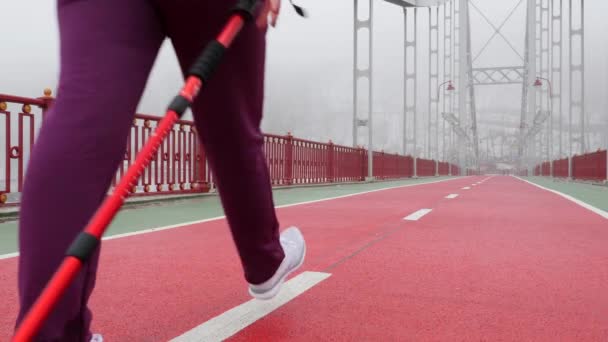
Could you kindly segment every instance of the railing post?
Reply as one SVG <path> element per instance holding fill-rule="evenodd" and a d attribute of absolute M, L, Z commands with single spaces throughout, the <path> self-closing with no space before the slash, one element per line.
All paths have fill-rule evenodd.
<path fill-rule="evenodd" d="M 293 137 L 290 131 L 286 136 L 285 157 L 284 166 L 285 184 L 289 185 L 293 185 Z"/>
<path fill-rule="evenodd" d="M 327 155 L 327 173 L 328 181 L 329 183 L 333 183 L 335 179 L 334 176 L 334 145 L 331 139 L 328 144 Z"/>
<path fill-rule="evenodd" d="M 55 99 L 52 95 L 52 90 L 49 88 L 45 88 L 43 94 L 44 92 L 44 96 L 37 99 L 41 99 L 44 103 L 42 107 L 41 105 L 42 111 L 42 119 L 44 120 L 47 111 L 49 110 L 53 103 Z"/>
<path fill-rule="evenodd" d="M 385 168 L 385 154 L 383 150 L 382 149 L 379 155 L 379 164 L 378 171 L 379 175 L 377 177 L 380 179 L 384 179 L 385 175 L 386 175 Z M 376 176 L 376 172 L 374 170 L 373 175 Z"/>
<path fill-rule="evenodd" d="M 399 169 L 399 165 L 400 157 L 398 153 L 395 153 L 394 157 L 395 163 L 394 167 L 393 176 L 394 177 L 397 179 L 401 178 L 400 176 Z"/>
<path fill-rule="evenodd" d="M 602 168 L 603 166 L 604 178 L 604 182 L 607 183 L 608 183 L 608 147 L 603 153 L 604 162 Z"/>
<path fill-rule="evenodd" d="M 412 178 L 414 176 L 414 172 L 413 170 L 414 166 L 413 161 L 413 157 L 409 156 L 407 163 L 409 171 L 408 176 L 408 178 Z"/>
<path fill-rule="evenodd" d="M 0 162 L 5 164 L 4 171 L 5 173 L 2 175 L 5 179 L 4 189 L 0 191 L 0 205 L 4 204 L 8 201 L 8 197 L 7 193 L 11 193 L 11 162 L 10 153 L 7 151 L 10 150 L 11 142 L 11 130 L 10 125 L 11 119 L 8 112 L 6 114 L 7 108 L 7 103 L 0 100 L 0 114 L 3 114 L 5 118 L 5 141 L 7 152 L 4 160 Z"/>
<path fill-rule="evenodd" d="M 197 185 L 199 192 L 210 192 L 210 184 L 209 179 L 207 174 L 206 159 L 206 154 L 203 146 L 200 141 L 196 127 L 193 126 L 192 129 L 195 134 L 195 138 L 197 139 L 196 147 L 199 153 L 194 153 L 193 162 L 196 163 L 195 172 L 195 176 L 194 181 Z"/>
<path fill-rule="evenodd" d="M 361 173 L 361 181 L 365 181 L 366 177 L 367 177 L 368 165 L 367 158 L 369 158 L 368 153 L 369 152 L 362 147 L 360 145 L 359 147 L 361 158 L 361 163 L 360 167 Z"/>

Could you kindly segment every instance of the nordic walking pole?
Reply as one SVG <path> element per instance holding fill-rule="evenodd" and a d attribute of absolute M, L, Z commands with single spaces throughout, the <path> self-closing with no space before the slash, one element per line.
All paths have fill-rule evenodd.
<path fill-rule="evenodd" d="M 225 26 L 217 38 L 209 43 L 191 68 L 185 83 L 179 94 L 172 101 L 154 133 L 139 153 L 134 163 L 128 170 L 110 197 L 106 199 L 83 231 L 77 237 L 69 248 L 62 263 L 41 294 L 29 311 L 17 329 L 12 342 L 24 342 L 31 341 L 36 335 L 63 294 L 83 265 L 90 257 L 96 249 L 108 226 L 119 210 L 127 197 L 131 188 L 138 180 L 140 176 L 175 123 L 192 104 L 202 86 L 208 82 L 211 75 L 221 60 L 225 50 L 230 46 L 247 21 L 253 18 L 258 0 L 239 0 Z"/>

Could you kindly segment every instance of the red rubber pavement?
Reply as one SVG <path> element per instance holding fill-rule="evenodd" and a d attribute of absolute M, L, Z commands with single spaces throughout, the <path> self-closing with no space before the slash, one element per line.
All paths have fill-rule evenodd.
<path fill-rule="evenodd" d="M 235 336 L 229 341 L 372 341 L 608 341 L 608 224 L 605 219 L 558 196 L 510 177 L 496 177 L 468 191 L 463 191 L 456 200 L 438 202 L 431 213 L 416 222 L 394 222 L 394 232 L 330 271 L 333 276 Z"/>
<path fill-rule="evenodd" d="M 106 241 L 103 245 L 97 286 L 91 301 L 94 316 L 93 329 L 103 333 L 108 341 L 163 341 L 179 335 L 205 321 L 250 299 L 248 295 L 237 256 L 224 219 L 175 229 Z M 392 229 L 405 216 L 421 208 L 430 207 L 443 200 L 444 196 L 481 178 L 469 177 L 438 183 L 387 190 L 339 199 L 279 209 L 280 219 L 284 227 L 295 223 L 303 230 L 309 246 L 307 260 L 302 270 L 319 271 L 339 262 Z M 16 278 L 16 259 L 0 260 L 0 296 L 3 300 L 3 312 L 0 316 L 0 341 L 8 340 L 13 328 L 13 322 L 17 309 Z"/>

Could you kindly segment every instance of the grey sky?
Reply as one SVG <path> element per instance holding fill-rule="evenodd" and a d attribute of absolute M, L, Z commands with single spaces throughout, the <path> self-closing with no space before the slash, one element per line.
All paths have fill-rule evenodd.
<path fill-rule="evenodd" d="M 353 2 L 342 0 L 298 0 L 312 15 L 308 20 L 297 17 L 285 0 L 278 28 L 270 30 L 268 37 L 268 54 L 264 129 L 270 132 L 281 134 L 291 131 L 297 136 L 324 141 L 331 139 L 339 143 L 347 144 L 351 143 Z M 3 51 L 0 55 L 0 92 L 33 97 L 40 96 L 44 87 L 56 88 L 58 69 L 58 41 L 56 24 L 55 1 L 25 0 L 14 1 L 2 0 L 3 20 L 1 24 L 0 41 Z M 379 148 L 395 151 L 399 149 L 402 105 L 403 42 L 402 13 L 394 6 L 377 0 L 375 4 L 374 53 L 375 62 L 374 103 L 378 124 L 376 136 Z M 608 26 L 604 18 L 608 10 L 608 0 L 586 0 L 586 14 L 587 112 L 607 117 L 608 100 L 605 94 L 608 87 L 608 50 L 605 36 Z M 182 82 L 170 43 L 166 41 L 161 51 L 139 108 L 139 113 L 160 114 Z M 508 111 L 518 112 L 521 92 L 521 87 L 493 87 L 480 89 L 477 96 L 481 116 L 485 107 L 508 108 Z M 479 66 L 493 64 L 517 64 L 517 57 L 498 36 L 478 62 Z M 475 4 L 498 26 L 518 0 L 474 0 Z M 522 55 L 525 13 L 525 5 L 516 11 L 512 20 L 505 27 L 504 32 Z M 471 10 L 473 51 L 474 55 L 493 31 L 476 12 Z M 428 85 L 420 84 L 421 100 L 424 104 Z M 420 40 L 426 32 L 422 28 L 419 33 Z M 426 105 L 422 104 L 421 113 L 426 114 Z M 421 71 L 426 73 L 425 64 L 421 63 Z"/>

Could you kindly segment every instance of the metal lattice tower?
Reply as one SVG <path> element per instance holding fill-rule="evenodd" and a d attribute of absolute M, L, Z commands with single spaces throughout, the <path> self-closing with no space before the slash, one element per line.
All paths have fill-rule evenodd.
<path fill-rule="evenodd" d="M 584 103 L 585 93 L 584 60 L 585 62 L 584 43 L 584 0 L 569 0 L 569 23 L 568 27 L 569 31 L 569 62 L 570 104 L 569 133 L 570 137 L 569 150 L 570 157 L 574 151 L 572 132 L 573 124 L 572 116 L 576 116 L 579 118 L 580 132 L 577 142 L 579 143 L 579 153 L 583 154 L 587 151 L 585 141 L 586 140 L 585 109 Z M 573 55 L 573 51 L 579 51 L 580 55 L 577 62 Z M 573 17 L 574 12 L 578 13 L 580 17 Z M 575 11 L 573 6 L 580 8 Z"/>
<path fill-rule="evenodd" d="M 373 0 L 362 0 L 369 4 L 368 11 L 368 17 L 365 19 L 359 19 L 359 0 L 354 0 L 354 62 L 353 77 L 354 81 L 353 86 L 353 145 L 357 148 L 359 141 L 358 137 L 359 133 L 359 127 L 368 127 L 368 150 L 369 156 L 373 156 L 373 131 L 372 133 L 373 108 L 373 36 L 372 32 L 373 28 Z M 368 98 L 367 119 L 360 119 L 358 111 L 359 81 L 366 81 L 368 87 L 367 98 Z M 360 36 L 367 38 L 368 54 L 368 66 L 361 66 L 358 45 Z M 373 177 L 373 167 L 372 169 L 373 158 L 369 157 L 368 169 L 369 177 Z M 367 31 L 367 36 L 361 35 L 361 31 Z"/>
<path fill-rule="evenodd" d="M 429 7 L 428 10 L 429 19 L 428 26 L 429 33 L 428 38 L 429 43 L 428 56 L 429 74 L 428 93 L 429 99 L 428 106 L 427 129 L 426 139 L 427 141 L 425 153 L 429 158 L 437 158 L 433 152 L 432 148 L 433 140 L 433 134 L 432 129 L 434 124 L 433 121 L 437 122 L 438 118 L 434 119 L 434 114 L 438 113 L 439 101 L 438 94 L 435 94 L 439 84 L 439 24 L 438 20 L 439 16 L 439 6 L 433 8 Z M 437 39 L 432 39 L 434 35 Z"/>
<path fill-rule="evenodd" d="M 408 155 L 408 137 L 411 136 L 412 150 L 412 154 L 414 157 L 414 176 L 416 176 L 416 158 L 418 157 L 417 144 L 417 92 L 417 75 L 416 71 L 418 65 L 417 60 L 417 47 L 416 40 L 417 34 L 418 10 L 415 8 L 409 9 L 403 8 L 404 20 L 404 38 L 405 42 L 404 65 L 404 90 L 403 147 L 404 155 Z M 413 66 L 410 71 L 408 62 L 409 60 L 408 55 L 413 59 Z M 408 20 L 413 20 L 413 30 L 408 29 Z M 408 134 L 408 126 L 412 127 L 412 134 Z M 408 121 L 412 121 L 409 126 Z"/>
<path fill-rule="evenodd" d="M 585 152 L 588 145 L 587 141 L 584 100 L 584 0 L 569 0 L 565 7 L 564 0 L 515 0 L 515 5 L 500 24 L 496 25 L 476 5 L 477 0 L 382 0 L 402 8 L 404 21 L 404 86 L 402 152 L 414 156 L 414 164 L 419 157 L 441 159 L 459 164 L 463 169 L 467 167 L 477 168 L 480 164 L 480 139 L 485 141 L 485 158 L 497 156 L 490 149 L 499 135 L 501 155 L 504 159 L 504 142 L 511 139 L 512 156 L 520 167 L 529 167 L 538 160 L 569 156 L 576 152 Z M 368 127 L 368 149 L 372 150 L 373 40 L 373 0 L 362 0 L 369 4 L 369 17 L 363 19 L 359 18 L 359 0 L 355 0 L 354 34 L 353 143 L 358 146 L 360 127 Z M 491 137 L 480 137 L 475 88 L 481 86 L 518 84 L 522 86 L 519 132 L 511 137 L 495 131 Z M 522 64 L 475 67 L 476 60 L 486 51 L 491 41 L 497 37 L 503 39 L 520 59 Z M 527 17 L 523 53 L 518 51 L 502 32 L 505 25 L 524 4 Z M 475 11 L 495 32 L 477 52 L 472 54 L 470 12 Z M 427 116 L 421 118 L 419 94 L 419 82 L 428 80 Z M 368 96 L 367 119 L 359 117 L 359 98 L 362 94 Z M 420 72 L 418 60 L 424 57 L 428 62 L 428 73 Z M 417 38 L 428 39 L 429 48 L 423 51 L 418 48 Z M 420 24 L 428 27 L 428 37 L 417 37 Z M 457 87 L 452 93 L 440 87 L 451 80 Z M 428 22 L 422 23 L 419 17 L 422 9 L 428 13 Z M 360 66 L 361 57 L 368 53 L 368 66 Z M 358 90 L 365 80 L 369 88 L 366 94 Z M 564 105 L 568 106 L 568 122 L 564 120 Z M 367 43 L 368 51 L 360 51 L 360 43 Z M 540 79 L 548 81 L 541 87 L 536 86 Z M 421 129 L 426 131 L 423 140 L 419 139 Z M 369 171 L 371 176 L 372 167 L 370 159 Z M 564 28 L 566 14 L 569 20 Z"/>

